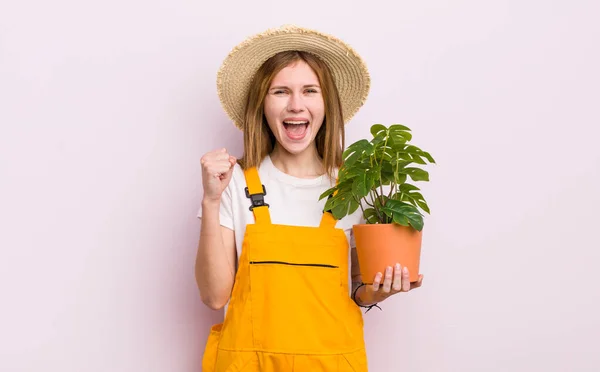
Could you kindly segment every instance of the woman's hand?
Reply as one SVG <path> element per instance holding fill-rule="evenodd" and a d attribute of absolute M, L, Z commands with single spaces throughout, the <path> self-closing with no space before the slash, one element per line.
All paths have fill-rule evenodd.
<path fill-rule="evenodd" d="M 232 156 L 223 147 L 223 149 L 212 151 L 204 155 L 201 159 L 202 173 L 202 177 L 204 193 L 203 200 L 210 202 L 216 202 L 220 201 L 221 195 L 229 183 L 231 179 L 235 163 L 236 163 L 236 158 Z"/>
<path fill-rule="evenodd" d="M 406 292 L 418 288 L 422 285 L 423 275 L 419 275 L 419 278 L 417 282 L 411 283 L 409 277 L 409 272 L 407 267 L 402 268 L 398 262 L 393 269 L 390 265 L 383 274 L 380 272 L 376 274 L 372 285 L 366 285 L 365 290 L 366 292 L 364 298 L 369 300 L 368 302 L 378 303 L 383 301 L 393 295 L 402 292 Z"/>

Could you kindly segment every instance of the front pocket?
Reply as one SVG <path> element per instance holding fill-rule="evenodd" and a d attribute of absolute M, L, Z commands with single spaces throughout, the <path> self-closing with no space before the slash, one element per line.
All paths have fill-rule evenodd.
<path fill-rule="evenodd" d="M 311 353 L 344 349 L 349 338 L 348 329 L 343 321 L 347 308 L 341 280 L 342 271 L 338 266 L 325 263 L 310 263 L 283 261 L 260 260 L 250 262 L 250 277 L 253 325 L 255 345 L 263 350 L 279 352 Z"/>

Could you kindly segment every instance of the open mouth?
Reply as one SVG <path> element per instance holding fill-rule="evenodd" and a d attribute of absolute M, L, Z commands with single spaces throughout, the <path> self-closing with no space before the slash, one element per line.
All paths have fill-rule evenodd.
<path fill-rule="evenodd" d="M 283 124 L 287 134 L 294 139 L 299 139 L 303 138 L 307 131 L 309 125 L 309 121 L 284 121 Z"/>

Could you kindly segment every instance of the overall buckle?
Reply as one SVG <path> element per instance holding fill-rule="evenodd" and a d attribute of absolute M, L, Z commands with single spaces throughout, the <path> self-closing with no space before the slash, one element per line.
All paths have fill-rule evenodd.
<path fill-rule="evenodd" d="M 263 192 L 261 193 L 250 194 L 247 186 L 245 190 L 246 197 L 250 199 L 252 204 L 249 208 L 251 212 L 254 208 L 264 206 L 269 207 L 269 204 L 265 203 L 264 198 L 266 194 L 266 189 L 264 185 L 262 185 Z"/>

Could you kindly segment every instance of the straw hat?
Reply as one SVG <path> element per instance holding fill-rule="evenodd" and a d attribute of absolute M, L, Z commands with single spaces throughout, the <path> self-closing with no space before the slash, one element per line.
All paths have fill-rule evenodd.
<path fill-rule="evenodd" d="M 217 84 L 218 96 L 225 111 L 239 129 L 243 129 L 243 120 L 247 93 L 254 75 L 261 65 L 272 56 L 283 51 L 295 50 L 307 52 L 315 55 L 325 62 L 331 71 L 339 92 L 345 123 L 349 121 L 364 103 L 368 95 L 370 87 L 370 78 L 366 65 L 360 56 L 348 45 L 335 37 L 316 31 L 292 25 L 287 25 L 282 27 L 268 30 L 247 39 L 233 49 L 225 59 L 217 75 Z"/>

